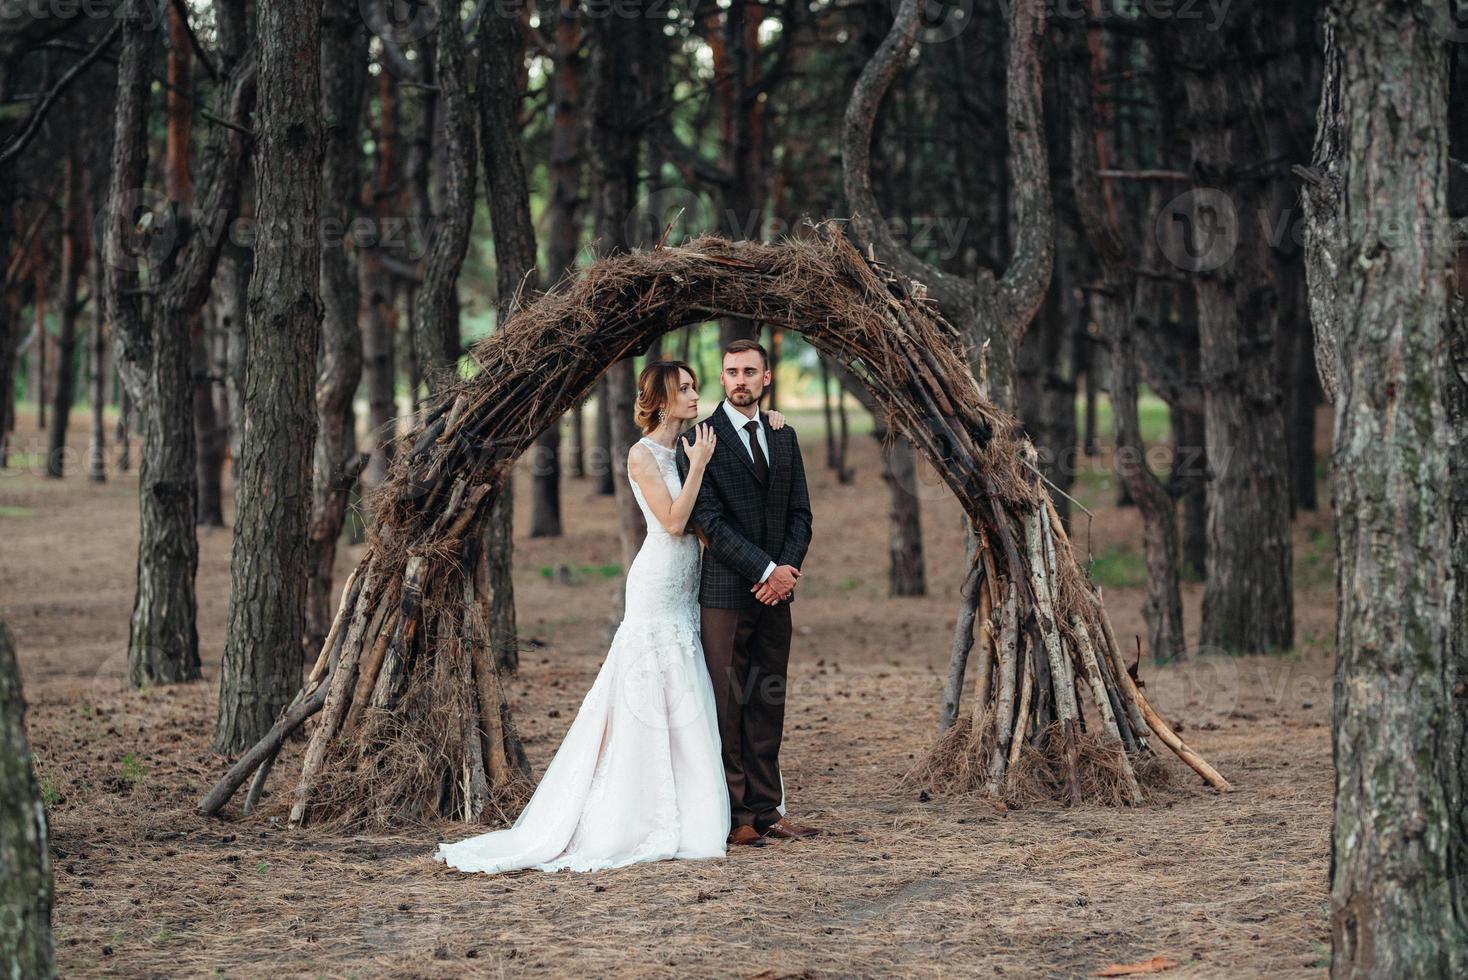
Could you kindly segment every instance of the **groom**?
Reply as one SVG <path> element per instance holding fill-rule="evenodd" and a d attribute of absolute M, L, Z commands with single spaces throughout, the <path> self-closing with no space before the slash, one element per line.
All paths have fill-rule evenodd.
<path fill-rule="evenodd" d="M 800 450 L 793 427 L 772 430 L 757 406 L 772 377 L 765 349 L 754 340 L 738 340 L 725 347 L 720 378 L 727 398 L 703 421 L 712 426 L 717 441 L 690 518 L 705 537 L 699 593 L 702 643 L 716 701 L 724 767 L 731 805 L 731 844 L 763 844 L 766 837 L 786 839 L 812 837 L 820 832 L 787 819 L 781 813 L 783 789 L 778 760 L 783 730 L 786 672 L 792 631 L 790 605 L 811 536 L 812 517 Z M 678 439 L 676 461 L 684 480 L 689 470 L 685 438 Z"/>

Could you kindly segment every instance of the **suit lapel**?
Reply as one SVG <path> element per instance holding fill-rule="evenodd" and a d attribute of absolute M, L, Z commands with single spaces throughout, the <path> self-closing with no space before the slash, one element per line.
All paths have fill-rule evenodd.
<path fill-rule="evenodd" d="M 785 439 L 779 437 L 775 430 L 768 427 L 768 419 L 762 414 L 762 419 L 765 425 L 769 449 L 770 486 L 773 486 L 776 473 L 783 472 L 787 464 Z"/>
<path fill-rule="evenodd" d="M 734 428 L 722 403 L 713 413 L 714 423 L 718 435 L 727 442 L 734 453 L 744 465 L 754 480 L 759 483 L 759 478 L 754 466 L 753 460 L 743 441 L 744 436 Z"/>

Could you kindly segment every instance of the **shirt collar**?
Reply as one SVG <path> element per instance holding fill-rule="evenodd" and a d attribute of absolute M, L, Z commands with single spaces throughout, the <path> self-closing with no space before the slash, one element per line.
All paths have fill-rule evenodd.
<path fill-rule="evenodd" d="M 736 430 L 742 431 L 750 420 L 746 418 L 726 399 L 721 403 L 727 417 Z M 757 410 L 754 420 L 761 421 L 760 429 L 763 430 L 762 414 Z"/>

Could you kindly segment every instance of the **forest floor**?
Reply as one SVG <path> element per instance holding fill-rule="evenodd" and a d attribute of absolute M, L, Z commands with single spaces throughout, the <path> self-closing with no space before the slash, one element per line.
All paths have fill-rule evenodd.
<path fill-rule="evenodd" d="M 1295 526 L 1297 649 L 1274 657 L 1200 658 L 1187 666 L 1141 667 L 1151 700 L 1237 788 L 1218 796 L 1172 758 L 1173 786 L 1141 808 L 998 808 L 987 801 L 904 788 L 899 780 L 934 737 L 963 554 L 957 505 L 924 467 L 921 488 L 929 596 L 888 598 L 886 492 L 873 439 L 852 437 L 853 482 L 842 485 L 825 465 L 821 422 L 798 414 L 814 506 L 814 535 L 796 605 L 783 761 L 790 816 L 825 829 L 825 837 L 737 850 L 717 861 L 651 863 L 591 874 L 461 875 L 430 860 L 435 843 L 477 832 L 451 823 L 374 835 L 285 828 L 281 813 L 303 745 L 290 744 L 259 812 L 247 820 L 201 818 L 193 808 L 227 765 L 209 751 L 229 590 L 229 532 L 203 529 L 197 582 L 203 682 L 134 692 L 125 687 L 125 652 L 135 570 L 137 499 L 135 471 L 91 485 L 74 457 L 73 476 L 50 482 L 28 467 L 0 472 L 0 612 L 16 636 L 35 752 L 51 819 L 58 957 L 64 976 L 403 976 L 605 975 L 787 977 L 905 975 L 1087 976 L 1108 964 L 1171 957 L 1174 977 L 1323 976 L 1329 960 L 1327 872 L 1332 782 L 1329 718 L 1333 587 L 1328 513 L 1302 513 Z M 564 482 L 564 538 L 528 539 L 529 481 L 517 474 L 516 593 L 523 667 L 507 688 L 536 773 L 550 760 L 604 656 L 620 556 L 613 504 L 584 479 Z M 1117 509 L 1106 458 L 1084 460 L 1076 492 L 1097 517 L 1079 516 L 1072 539 L 1090 554 L 1120 638 L 1143 632 L 1141 536 L 1135 508 Z M 1189 637 L 1196 637 L 1201 585 L 1184 590 Z M 20 416 L 19 448 L 41 444 L 32 416 Z M 84 410 L 77 411 L 72 438 L 85 442 Z M 339 584 L 360 550 L 340 555 Z"/>

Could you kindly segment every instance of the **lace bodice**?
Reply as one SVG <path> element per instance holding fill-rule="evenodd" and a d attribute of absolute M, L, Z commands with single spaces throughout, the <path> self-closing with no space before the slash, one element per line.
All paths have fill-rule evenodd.
<path fill-rule="evenodd" d="M 672 498 L 676 499 L 681 490 L 681 479 L 676 468 L 675 449 L 664 447 L 648 437 L 643 437 L 638 442 L 652 454 Z M 651 511 L 640 486 L 631 476 L 629 466 L 629 480 L 635 498 L 643 514 L 649 535 L 660 533 L 664 535 L 670 534 Z"/>
<path fill-rule="evenodd" d="M 646 523 L 647 536 L 630 569 L 626 581 L 626 618 L 643 617 L 665 621 L 696 624 L 698 619 L 697 597 L 700 553 L 697 536 L 689 532 L 673 536 L 653 514 L 641 489 L 629 472 L 628 479 Z M 676 500 L 682 491 L 682 481 L 677 469 L 674 449 L 663 446 L 644 436 L 639 442 L 653 455 L 671 498 Z"/>

